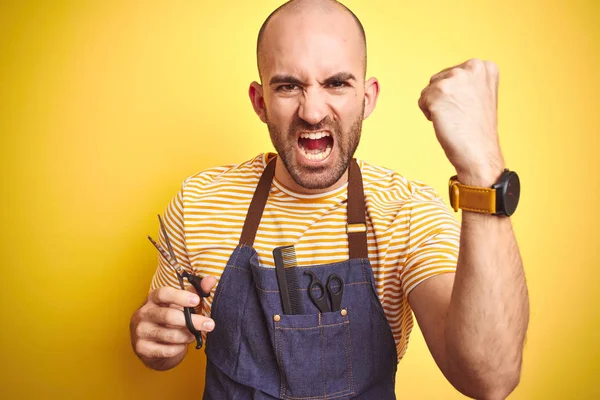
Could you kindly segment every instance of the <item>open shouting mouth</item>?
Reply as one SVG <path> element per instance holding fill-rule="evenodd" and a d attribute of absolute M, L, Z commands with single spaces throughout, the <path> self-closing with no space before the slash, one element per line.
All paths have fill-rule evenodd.
<path fill-rule="evenodd" d="M 320 163 L 327 159 L 331 153 L 334 141 L 330 133 L 326 131 L 319 131 L 315 132 L 305 132 L 301 133 L 298 139 L 298 148 L 300 153 L 304 158 L 312 163 Z"/>

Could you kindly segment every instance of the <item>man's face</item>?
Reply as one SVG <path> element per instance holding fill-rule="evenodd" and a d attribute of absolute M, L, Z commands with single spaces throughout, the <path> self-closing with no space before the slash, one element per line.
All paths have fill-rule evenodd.
<path fill-rule="evenodd" d="M 364 52 L 358 28 L 349 15 L 320 15 L 311 13 L 303 16 L 278 15 L 270 21 L 264 43 L 264 56 L 261 68 L 265 113 L 265 117 L 273 144 L 288 171 L 297 184 L 308 189 L 324 189 L 333 185 L 342 177 L 359 143 L 365 107 Z"/>

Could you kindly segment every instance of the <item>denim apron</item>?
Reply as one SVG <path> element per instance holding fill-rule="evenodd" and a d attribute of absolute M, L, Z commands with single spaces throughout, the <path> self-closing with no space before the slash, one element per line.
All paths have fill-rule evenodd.
<path fill-rule="evenodd" d="M 330 264 L 294 268 L 297 274 L 305 315 L 287 315 L 283 313 L 275 269 L 262 267 L 259 263 L 257 252 L 252 247 L 269 193 L 275 169 L 276 156 L 265 168 L 251 202 L 239 243 L 227 263 L 215 293 L 210 316 L 215 322 L 215 329 L 207 335 L 206 351 L 207 361 L 204 400 L 242 399 L 278 399 L 301 400 L 336 399 L 395 399 L 394 391 L 397 357 L 394 339 L 375 289 L 373 272 L 368 257 L 364 195 L 361 172 L 355 160 L 350 163 L 347 204 L 348 225 L 349 260 Z M 312 271 L 324 283 L 333 272 L 342 278 L 344 286 L 341 310 L 320 313 L 307 294 L 311 278 L 305 271 Z"/>

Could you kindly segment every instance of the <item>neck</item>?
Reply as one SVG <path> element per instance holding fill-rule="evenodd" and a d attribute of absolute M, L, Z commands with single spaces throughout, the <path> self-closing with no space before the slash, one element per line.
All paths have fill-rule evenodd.
<path fill-rule="evenodd" d="M 294 192 L 302 194 L 319 194 L 331 191 L 339 188 L 346 184 L 348 180 L 348 169 L 337 182 L 330 186 L 326 188 L 318 189 L 309 189 L 299 185 L 296 182 L 289 173 L 285 167 L 280 157 L 278 157 L 276 161 L 275 176 L 279 182 L 280 182 L 286 187 Z"/>

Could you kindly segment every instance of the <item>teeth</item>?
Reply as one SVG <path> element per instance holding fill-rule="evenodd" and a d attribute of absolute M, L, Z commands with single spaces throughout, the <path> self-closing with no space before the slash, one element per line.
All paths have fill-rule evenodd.
<path fill-rule="evenodd" d="M 318 150 L 308 150 L 301 146 L 299 146 L 300 150 L 304 156 L 306 158 L 312 161 L 319 161 L 324 159 L 330 155 L 332 148 L 329 145 L 324 151 Z M 304 139 L 308 139 L 315 140 L 320 139 L 324 137 L 329 137 L 331 136 L 329 132 L 320 131 L 318 132 L 314 132 L 306 133 L 308 132 L 301 133 L 300 137 Z"/>
<path fill-rule="evenodd" d="M 308 159 L 314 161 L 319 161 L 324 159 L 329 155 L 331 151 L 331 147 L 329 145 L 325 150 L 325 151 L 314 150 L 310 151 L 310 152 L 302 147 L 300 147 L 300 149 L 304 156 Z"/>
<path fill-rule="evenodd" d="M 300 137 L 304 139 L 310 139 L 314 140 L 319 139 L 325 137 L 329 137 L 331 133 L 327 132 L 312 132 L 310 133 L 302 133 Z"/>

